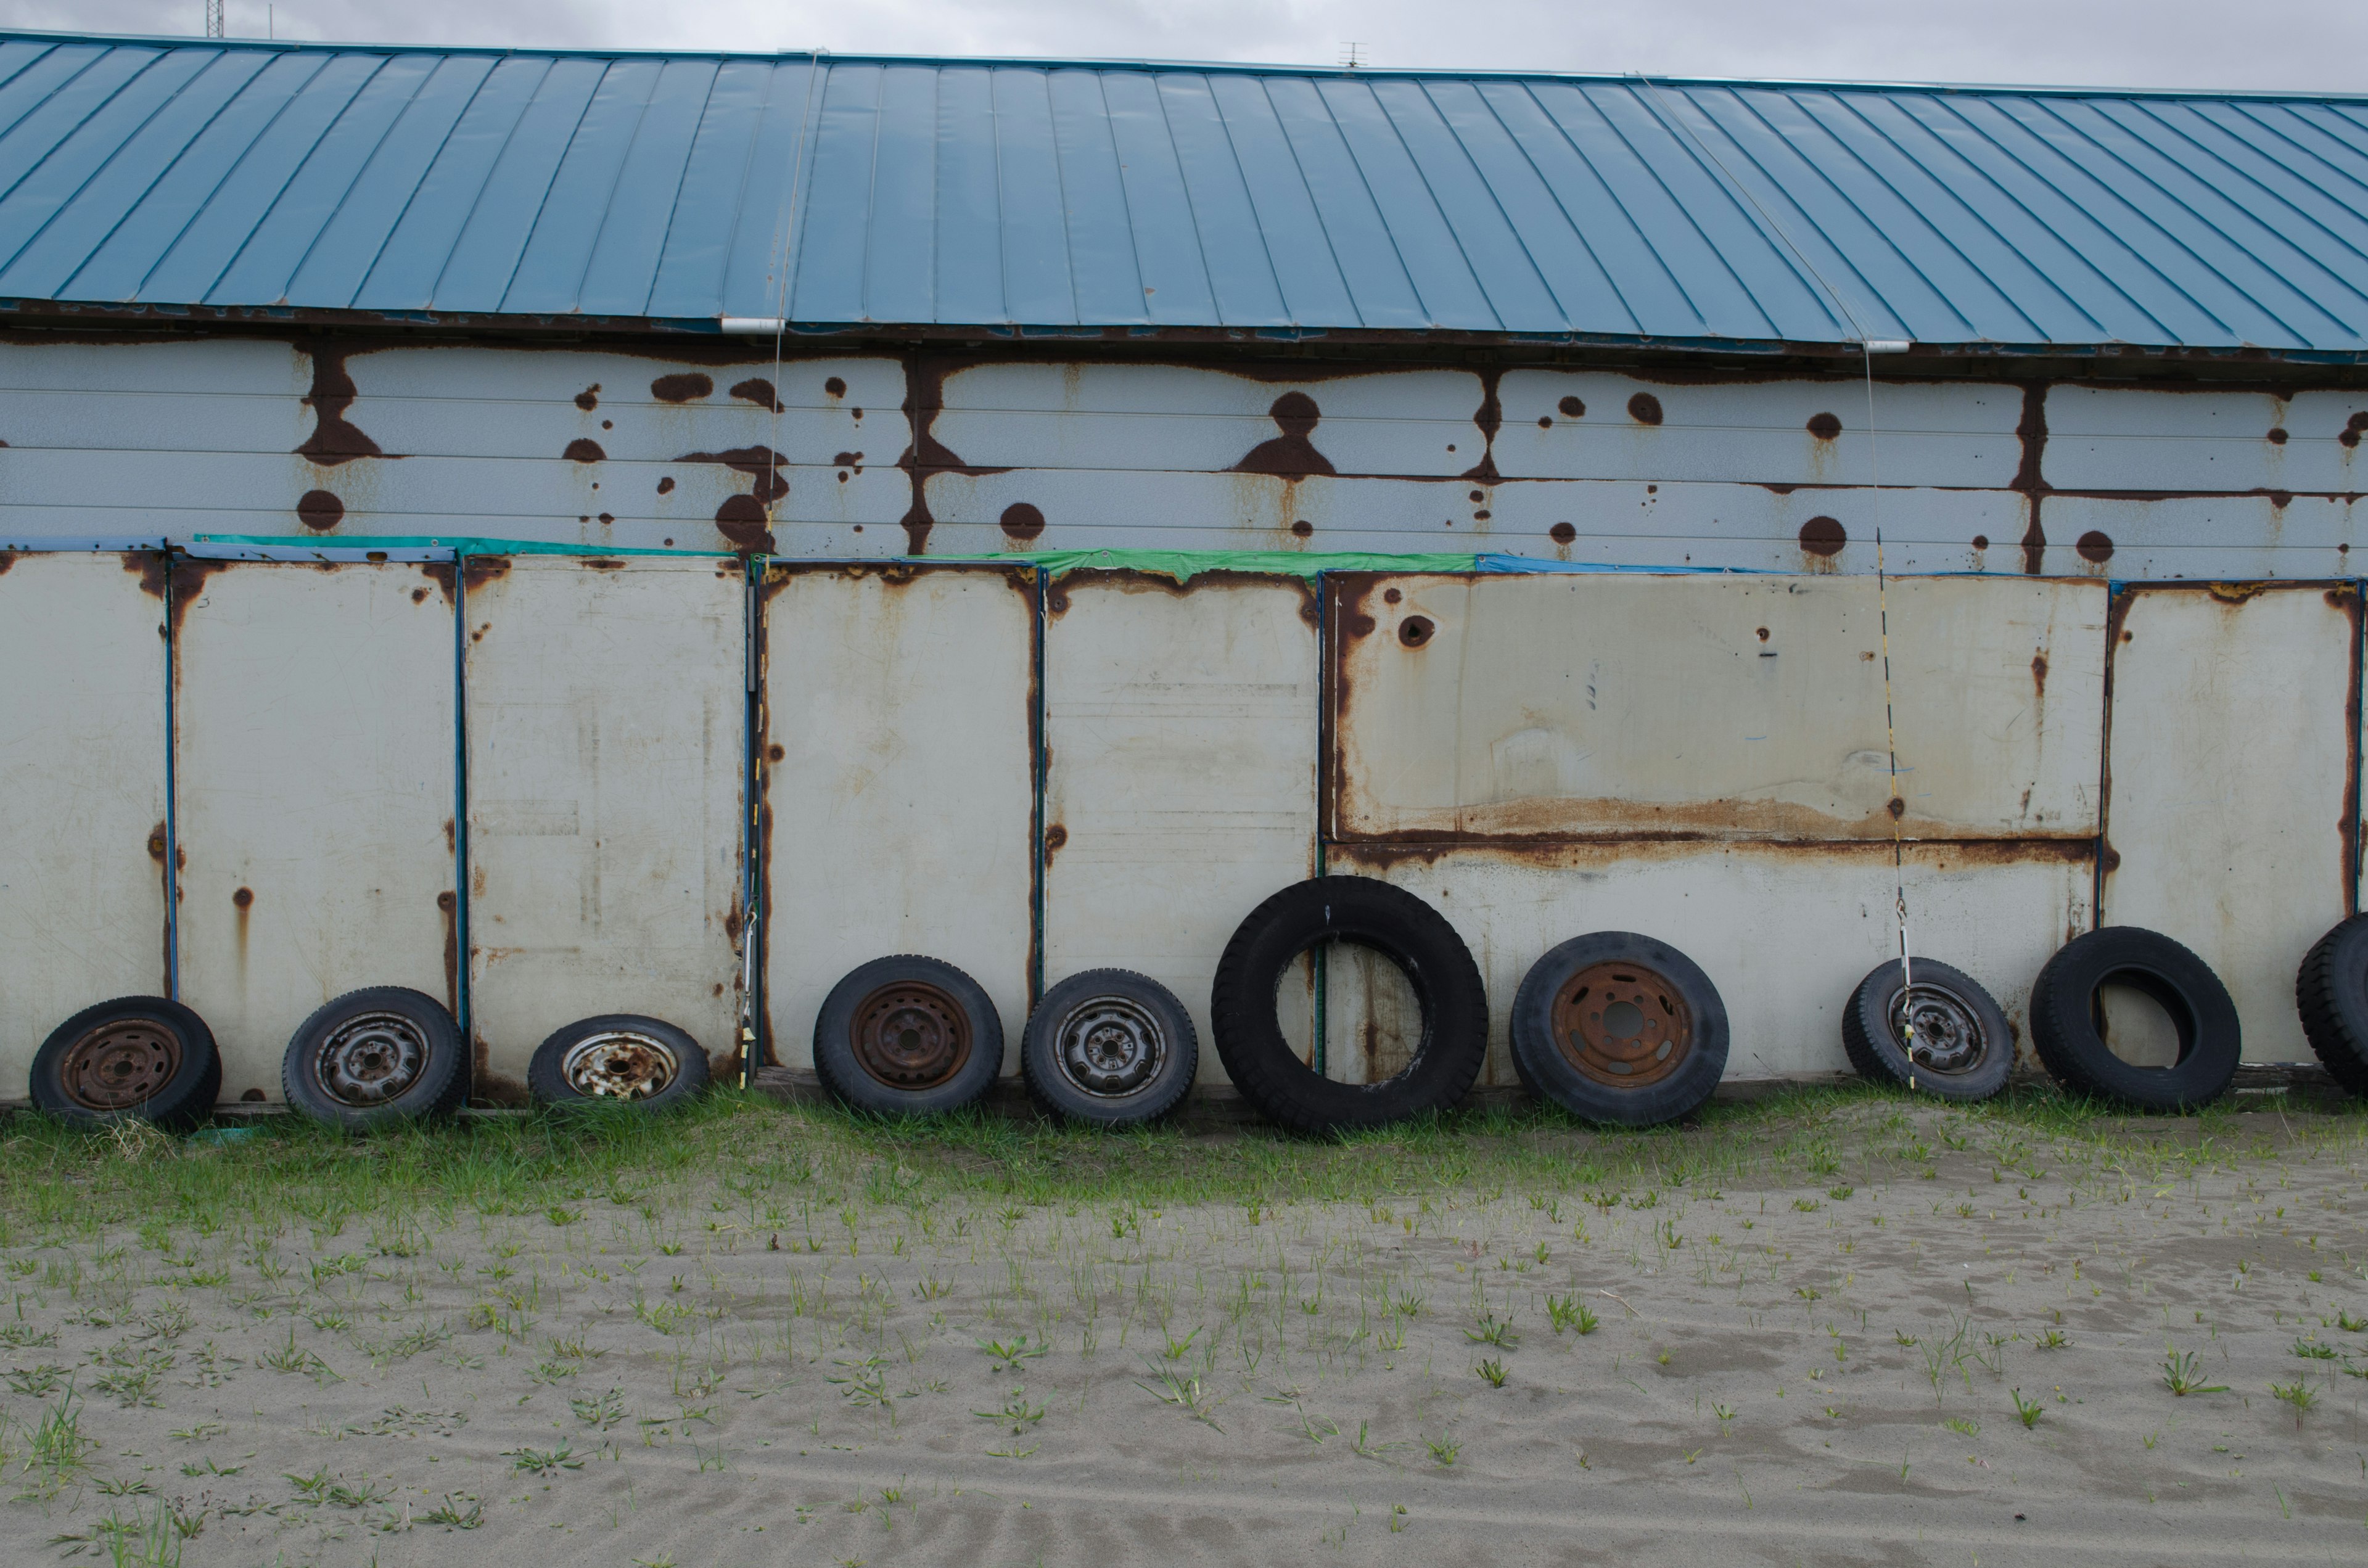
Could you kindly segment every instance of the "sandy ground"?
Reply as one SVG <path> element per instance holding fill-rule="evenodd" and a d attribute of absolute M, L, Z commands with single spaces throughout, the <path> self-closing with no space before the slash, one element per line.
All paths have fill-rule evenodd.
<path fill-rule="evenodd" d="M 531 1213 L 273 1218 L 60 1245 L 20 1233 L 6 1259 L 4 1559 L 226 1563 L 867 1563 L 1372 1562 L 2170 1563 L 2368 1561 L 2368 1150 L 2352 1132 L 2294 1143 L 2283 1115 L 2224 1118 L 2200 1156 L 2192 1123 L 2141 1126 L 2181 1154 L 2166 1162 L 2071 1153 L 2042 1132 L 1935 1109 L 1856 1107 L 1799 1158 L 1658 1186 L 1593 1181 L 1577 1153 L 1559 1187 L 1419 1189 L 1351 1204 L 1017 1205 L 888 1160 L 831 1194 L 786 1152 L 779 1178 L 599 1192 Z M 60 1411 L 79 1420 L 80 1465 L 57 1465 Z M 2165 1387 L 2174 1352 L 2197 1389 Z"/>

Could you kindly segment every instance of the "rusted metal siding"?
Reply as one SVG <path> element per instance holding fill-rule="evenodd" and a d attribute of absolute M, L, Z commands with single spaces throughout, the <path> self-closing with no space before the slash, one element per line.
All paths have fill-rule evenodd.
<path fill-rule="evenodd" d="M 746 573 L 734 559 L 469 558 L 465 582 L 470 1005 L 480 1098 L 522 1100 L 531 1052 L 552 1029 L 594 1014 L 628 1012 L 657 1017 L 691 1033 L 721 1078 L 735 1058 L 743 918 Z"/>
<path fill-rule="evenodd" d="M 1016 1070 L 1018 1041 L 1030 1007 L 1034 922 L 1037 592 L 1032 570 L 951 565 L 805 566 L 777 569 L 766 585 L 761 757 L 767 1012 L 773 1056 L 788 1066 L 809 1067 L 814 1018 L 830 987 L 860 962 L 902 952 L 936 957 L 967 971 L 995 1002 L 1006 1031 L 1006 1071 Z"/>
<path fill-rule="evenodd" d="M 1872 572 L 1878 524 L 1891 571 L 2135 579 L 2331 576 L 2351 571 L 2368 389 L 2275 382 L 2132 385 L 1891 374 L 1868 388 L 1861 377 L 1313 358 L 1254 342 L 1185 361 L 1021 345 L 924 351 L 790 347 L 780 366 L 758 339 L 561 348 L 321 336 L 46 342 L 23 335 L 0 347 L 0 438 L 10 442 L 0 537 L 297 535 L 332 540 L 476 537 L 639 548 L 764 550 L 818 560 L 1076 549 L 1497 551 L 1559 562 L 1848 574 Z"/>
<path fill-rule="evenodd" d="M 2360 605 L 2356 585 L 2221 585 L 2131 589 L 2115 600 L 2102 922 L 2154 927 L 2190 946 L 2220 975 L 2238 1006 L 2248 1062 L 2309 1062 L 2294 1006 L 2294 973 L 2312 943 L 2354 907 L 2357 868 Z"/>
<path fill-rule="evenodd" d="M 1344 838 L 1436 839 L 1686 836 L 1851 841 L 1892 836 L 1878 586 L 1867 578 L 1581 575 L 1450 577 L 1354 574 L 1333 582 L 1335 830 Z M 2105 590 L 2085 583 L 1908 578 L 1888 585 L 1892 681 L 1907 835 L 1923 838 L 2080 838 L 2096 831 Z"/>
<path fill-rule="evenodd" d="M 1164 983 L 1186 1004 L 1205 1043 L 1210 988 L 1222 950 L 1245 914 L 1274 891 L 1315 873 L 1316 840 L 1317 604 L 1309 584 L 1207 574 L 1184 585 L 1144 574 L 1080 573 L 1063 578 L 1049 590 L 1044 661 L 1046 750 L 1044 958 L 1047 984 L 1092 967 L 1133 968 Z M 1201 1056 L 1201 1081 L 1224 1081 L 1213 1049 Z"/>
<path fill-rule="evenodd" d="M 184 561 L 176 567 L 175 743 L 181 996 L 209 1022 L 222 1051 L 224 1098 L 279 1098 L 281 1057 L 292 1029 L 319 1004 L 357 986 L 402 984 L 453 1004 L 458 983 L 453 877 L 455 687 L 450 565 L 291 565 Z"/>
<path fill-rule="evenodd" d="M 1841 1012 L 1858 981 L 1897 950 L 1893 858 L 1889 846 L 1634 843 L 1440 846 L 1416 852 L 1378 846 L 1342 846 L 1330 852 L 1331 870 L 1380 877 L 1429 900 L 1470 943 L 1488 989 L 1492 1034 L 1484 1084 L 1516 1083 L 1508 1051 L 1508 1009 L 1527 968 L 1558 941 L 1593 930 L 1634 930 L 1668 941 L 1700 963 L 1723 995 L 1733 1028 L 1729 1078 L 1848 1072 L 1839 1035 Z M 1990 989 L 2025 1040 L 2029 985 L 2057 946 L 2089 927 L 2093 862 L 2086 844 L 1910 845 L 1904 871 L 1913 950 L 1960 967 Z"/>
<path fill-rule="evenodd" d="M 0 1100 L 23 1099 L 30 1060 L 48 1032 L 77 1010 L 117 994 L 166 994 L 169 969 L 165 896 L 166 846 L 166 655 L 163 569 L 155 554 L 0 554 Z"/>

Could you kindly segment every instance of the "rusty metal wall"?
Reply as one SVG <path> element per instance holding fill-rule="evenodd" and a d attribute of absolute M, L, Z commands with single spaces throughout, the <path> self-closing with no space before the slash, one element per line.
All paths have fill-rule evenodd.
<path fill-rule="evenodd" d="M 1422 577 L 1389 574 L 1333 578 L 1336 660 L 1333 777 L 1336 832 L 1345 839 L 1698 836 L 1815 840 L 1890 838 L 1884 687 L 1877 584 L 1867 578 L 1587 575 Z M 2086 838 L 2096 832 L 2106 593 L 2100 584 L 1938 577 L 1889 584 L 1891 682 L 1908 835 L 1928 838 Z"/>
<path fill-rule="evenodd" d="M 2240 1012 L 2248 1062 L 2310 1062 L 2294 1006 L 2294 973 L 2310 946 L 2356 906 L 2361 608 L 2356 585 L 2152 586 L 2123 591 L 2113 606 L 2102 923 L 2151 926 L 2197 951 L 2226 983 Z"/>
<path fill-rule="evenodd" d="M 167 994 L 169 961 L 165 897 L 166 839 L 166 658 L 164 574 L 158 554 L 0 554 L 0 1100 L 22 1100 L 31 1057 L 52 1028 L 85 1006 L 119 994 Z"/>
<path fill-rule="evenodd" d="M 1045 794 L 1044 973 L 1048 985 L 1092 967 L 1131 968 L 1161 981 L 1186 1004 L 1206 1045 L 1211 983 L 1224 945 L 1244 915 L 1269 893 L 1315 873 L 1319 656 L 1314 585 L 1294 580 L 1205 574 L 1180 586 L 1167 578 L 1127 573 L 1076 573 L 1049 590 L 1044 653 Z M 1224 1081 L 1213 1048 L 1201 1056 L 1201 1082 Z"/>
<path fill-rule="evenodd" d="M 814 1021 L 830 987 L 860 962 L 902 952 L 932 956 L 966 970 L 995 1003 L 1006 1031 L 1006 1071 L 1015 1071 L 1019 1034 L 1031 1004 L 1035 918 L 1038 592 L 1032 569 L 946 564 L 777 567 L 765 582 L 760 772 L 765 1000 L 773 1059 L 791 1067 L 810 1066 Z"/>
<path fill-rule="evenodd" d="M 175 778 L 181 997 L 210 1023 L 222 1052 L 225 1099 L 279 1099 L 281 1057 L 293 1028 L 321 1003 L 358 986 L 407 985 L 453 1006 L 459 980 L 453 880 L 455 735 L 452 569 L 450 563 L 302 565 L 183 560 L 175 569 Z"/>
<path fill-rule="evenodd" d="M 763 343 L 564 347 L 314 338 L 94 339 L 0 345 L 0 437 L 11 444 L 0 536 L 72 539 L 120 532 L 554 540 L 607 548 L 766 549 L 813 559 L 1102 548 L 1420 551 L 1473 550 L 1628 565 L 1870 573 L 1878 522 L 1892 571 L 2131 579 L 2320 577 L 2350 572 L 2368 391 L 2348 387 L 1984 380 L 1954 375 L 1877 380 L 1870 440 L 1866 386 L 1855 377 L 1310 359 L 1247 342 L 1235 357 L 1163 362 L 1033 345 L 955 353 L 793 351 L 777 372 Z"/>
<path fill-rule="evenodd" d="M 520 1103 L 532 1051 L 551 1031 L 603 1012 L 652 1015 L 685 1029 L 705 1048 L 720 1078 L 736 1057 L 743 902 L 746 574 L 736 559 L 469 557 L 464 567 L 470 1012 L 479 1098 Z"/>
<path fill-rule="evenodd" d="M 1841 1011 L 1857 982 L 1896 951 L 1892 856 L 1889 846 L 1634 843 L 1440 846 L 1421 852 L 1353 845 L 1332 851 L 1332 869 L 1380 877 L 1429 900 L 1470 943 L 1488 989 L 1492 1035 L 1484 1084 L 1515 1084 L 1506 1037 L 1509 1006 L 1526 969 L 1558 941 L 1593 930 L 1634 930 L 1670 942 L 1700 964 L 1722 994 L 1733 1029 L 1727 1076 L 1743 1079 L 1849 1071 L 1839 1037 Z M 2091 858 L 2085 844 L 1912 845 L 1907 854 L 1906 886 L 1914 949 L 1967 971 L 1995 994 L 2025 1040 L 2029 986 L 2055 948 L 2090 926 Z"/>

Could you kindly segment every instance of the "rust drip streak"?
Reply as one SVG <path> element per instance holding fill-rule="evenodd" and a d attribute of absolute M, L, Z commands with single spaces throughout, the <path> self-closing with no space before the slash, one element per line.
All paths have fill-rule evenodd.
<path fill-rule="evenodd" d="M 2025 496 L 2028 509 L 2028 527 L 2021 542 L 2025 574 L 2041 575 L 2046 541 L 2041 513 L 2048 487 L 2044 477 L 2044 459 L 2048 432 L 2045 409 L 2046 382 L 2034 381 L 2022 383 L 2022 408 L 2016 432 L 2021 447 L 2021 460 L 2009 488 Z"/>
<path fill-rule="evenodd" d="M 1490 366 L 1479 372 L 1483 389 L 1483 400 L 1474 416 L 1474 424 L 1484 437 L 1484 451 L 1481 460 L 1459 476 L 1462 480 L 1493 485 L 1500 482 L 1500 476 L 1494 461 L 1493 444 L 1502 424 L 1502 409 L 1499 395 L 1501 369 Z"/>
<path fill-rule="evenodd" d="M 911 489 L 911 501 L 900 523 L 907 534 L 908 554 L 924 555 L 934 521 L 926 494 L 928 478 L 944 472 L 974 477 L 1008 472 L 1008 468 L 970 465 L 937 438 L 933 423 L 944 405 L 944 381 L 960 364 L 948 358 L 916 354 L 905 356 L 906 395 L 903 406 L 911 434 L 910 443 L 894 465 L 908 472 Z"/>
<path fill-rule="evenodd" d="M 312 389 L 302 402 L 315 412 L 315 429 L 295 451 L 318 466 L 332 467 L 360 458 L 387 456 L 370 436 L 349 422 L 346 415 L 359 394 L 346 363 L 351 348 L 314 343 L 304 346 L 313 363 Z"/>
<path fill-rule="evenodd" d="M 2343 858 L 2345 910 L 2348 916 L 2358 913 L 2362 845 L 2360 841 L 2363 607 L 2359 585 L 2350 583 L 2326 591 L 2326 601 L 2345 612 L 2350 629 L 2351 658 L 2346 710 L 2346 774 L 2339 831 Z"/>

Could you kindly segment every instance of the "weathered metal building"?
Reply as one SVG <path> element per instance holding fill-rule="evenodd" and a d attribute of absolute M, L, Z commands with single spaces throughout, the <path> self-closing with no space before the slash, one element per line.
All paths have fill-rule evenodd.
<path fill-rule="evenodd" d="M 1742 1076 L 1838 1071 L 1842 1001 L 1896 941 L 1887 702 L 1896 718 L 1910 937 L 2021 1007 L 2046 956 L 2097 923 L 2152 926 L 2203 954 L 2237 996 L 2249 1061 L 2305 1060 L 2292 983 L 2304 950 L 2357 903 L 2362 627 L 2352 554 L 2368 385 L 2368 99 L 1024 62 L 374 49 L 7 34 L 0 51 L 0 1097 L 59 1018 L 112 994 L 172 994 L 212 1024 L 230 1099 L 276 1097 L 290 1028 L 340 991 L 402 983 L 446 999 L 474 1041 L 480 1098 L 512 1099 L 536 1040 L 604 1008 L 667 1017 L 727 1063 L 751 989 L 766 1056 L 801 1066 L 822 994 L 865 959 L 928 952 L 975 975 L 1016 1033 L 1047 983 L 1106 963 L 1150 972 L 1203 1012 L 1218 950 L 1252 904 L 1318 868 L 1384 877 L 1430 899 L 1480 956 L 1497 1020 L 1526 965 L 1565 935 L 1619 926 L 1684 946 L 1726 994 Z M 1321 1016 L 1334 1076 L 1385 1075 L 1399 994 L 1375 972 L 1336 965 Z"/>

